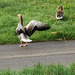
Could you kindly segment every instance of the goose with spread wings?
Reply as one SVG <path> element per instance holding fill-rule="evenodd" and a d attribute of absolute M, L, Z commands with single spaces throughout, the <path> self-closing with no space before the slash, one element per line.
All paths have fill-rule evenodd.
<path fill-rule="evenodd" d="M 64 15 L 63 8 L 62 6 L 58 6 L 57 9 L 56 18 L 57 20 L 62 19 L 63 19 Z"/>
<path fill-rule="evenodd" d="M 37 30 L 41 31 L 44 30 L 50 29 L 50 26 L 49 28 L 48 24 L 43 23 L 39 21 L 33 20 L 32 20 L 25 26 L 23 26 L 23 19 L 21 14 L 17 14 L 17 15 L 20 19 L 20 23 L 18 23 L 18 25 L 16 29 L 16 32 L 19 38 L 21 43 L 20 47 L 27 46 L 27 41 L 28 42 L 29 42 L 33 41 L 28 38 Z M 24 44 L 23 46 L 22 41 L 25 42 L 26 42 L 26 44 Z"/>

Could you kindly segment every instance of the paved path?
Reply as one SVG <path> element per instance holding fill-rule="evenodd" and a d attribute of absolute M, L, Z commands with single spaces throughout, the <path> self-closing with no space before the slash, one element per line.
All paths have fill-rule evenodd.
<path fill-rule="evenodd" d="M 19 69 L 23 69 L 22 68 L 27 66 L 30 67 L 37 63 L 38 62 L 40 62 L 47 65 L 52 64 L 56 64 L 60 63 L 65 64 L 69 64 L 75 62 L 75 40 L 70 40 L 72 41 L 67 41 L 67 43 L 66 43 L 63 41 L 57 41 L 45 42 L 33 43 L 29 43 L 27 47 L 23 47 L 21 48 L 17 47 L 20 45 L 18 44 L 4 45 L 0 45 L 0 69 L 6 69 L 8 68 L 13 69 L 17 69 L 15 70 Z"/>

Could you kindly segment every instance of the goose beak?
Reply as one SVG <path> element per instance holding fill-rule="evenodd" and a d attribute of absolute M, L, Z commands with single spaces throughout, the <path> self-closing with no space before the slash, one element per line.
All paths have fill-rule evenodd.
<path fill-rule="evenodd" d="M 18 17 L 19 15 L 19 17 L 23 15 L 19 14 L 17 14 Z"/>
<path fill-rule="evenodd" d="M 16 15 L 19 16 L 19 14 Z"/>

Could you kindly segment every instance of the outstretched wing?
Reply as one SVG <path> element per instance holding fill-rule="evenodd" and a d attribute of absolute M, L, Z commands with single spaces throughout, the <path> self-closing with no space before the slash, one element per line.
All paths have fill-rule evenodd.
<path fill-rule="evenodd" d="M 22 33 L 25 33 L 24 27 L 19 23 L 17 28 L 16 29 L 17 36 L 18 35 Z"/>
<path fill-rule="evenodd" d="M 28 36 L 30 36 L 35 32 L 33 31 L 40 30 L 38 31 L 46 30 L 50 28 L 48 25 L 48 24 L 43 23 L 39 21 L 33 20 L 31 21 L 30 21 L 28 25 L 25 27 L 25 31 Z"/>
<path fill-rule="evenodd" d="M 33 41 L 29 39 L 25 32 L 24 27 L 20 24 L 19 23 L 17 29 L 16 27 L 16 32 L 20 40 L 24 42 L 30 42 Z"/>

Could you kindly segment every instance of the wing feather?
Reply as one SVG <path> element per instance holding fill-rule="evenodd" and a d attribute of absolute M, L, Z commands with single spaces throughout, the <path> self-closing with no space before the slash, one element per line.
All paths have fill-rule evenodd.
<path fill-rule="evenodd" d="M 30 21 L 28 25 L 26 27 L 26 32 L 28 36 L 31 36 L 36 30 L 40 30 L 40 31 L 49 29 L 50 27 L 49 28 L 48 24 L 43 23 L 39 21 L 33 20 L 31 21 Z"/>
<path fill-rule="evenodd" d="M 18 24 L 18 27 L 16 28 L 16 32 L 20 40 L 24 42 L 30 42 L 33 41 L 28 38 L 28 35 L 26 35 L 24 28 L 21 24 Z"/>
<path fill-rule="evenodd" d="M 16 32 L 18 35 L 22 33 L 25 33 L 24 27 L 19 23 L 17 29 L 16 27 Z"/>

